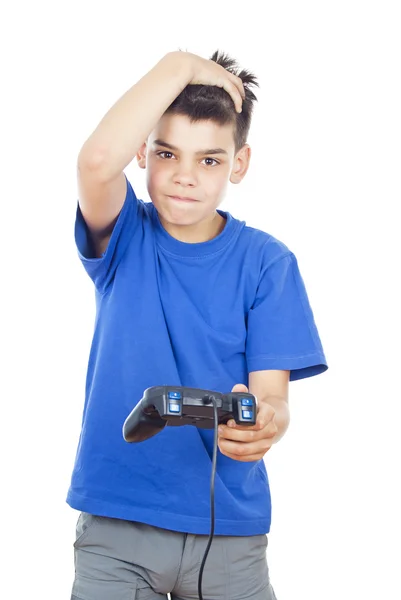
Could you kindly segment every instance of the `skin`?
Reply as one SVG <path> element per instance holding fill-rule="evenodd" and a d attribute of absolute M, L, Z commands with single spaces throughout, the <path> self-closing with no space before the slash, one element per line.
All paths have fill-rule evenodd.
<path fill-rule="evenodd" d="M 239 151 L 235 152 L 233 124 L 222 126 L 210 121 L 191 123 L 188 117 L 180 115 L 168 115 L 163 116 L 137 154 L 138 165 L 147 170 L 147 186 L 150 198 L 158 211 L 161 222 L 168 233 L 177 239 L 189 243 L 202 242 L 212 239 L 224 229 L 225 221 L 215 210 L 224 199 L 229 182 L 236 184 L 240 183 L 248 170 L 251 152 L 249 145 L 245 144 Z M 178 202 L 168 197 L 173 195 L 194 198 L 198 202 L 190 203 Z M 227 154 L 196 154 L 202 150 L 219 148 Z M 155 144 L 155 140 L 161 140 L 178 149 L 172 150 L 159 144 Z"/>
<path fill-rule="evenodd" d="M 190 122 L 188 116 L 164 114 L 137 153 L 137 160 L 140 168 L 146 169 L 148 193 L 158 212 L 162 225 L 171 236 L 186 243 L 196 243 L 208 241 L 220 234 L 225 225 L 225 219 L 215 211 L 225 197 L 229 182 L 236 184 L 240 183 L 248 170 L 252 150 L 247 143 L 236 152 L 235 148 L 233 124 L 222 126 L 211 121 Z M 258 398 L 257 425 L 250 427 L 239 426 L 234 421 L 219 427 L 219 450 L 228 457 L 245 463 L 262 459 L 275 442 L 281 439 L 289 425 L 288 391 L 289 371 L 267 370 L 249 373 L 249 391 Z M 174 200 L 171 195 L 196 199 L 196 202 L 185 202 Z M 248 391 L 248 387 L 241 383 L 234 386 L 232 391 Z M 200 151 L 208 149 L 222 149 L 224 153 L 205 153 Z"/>

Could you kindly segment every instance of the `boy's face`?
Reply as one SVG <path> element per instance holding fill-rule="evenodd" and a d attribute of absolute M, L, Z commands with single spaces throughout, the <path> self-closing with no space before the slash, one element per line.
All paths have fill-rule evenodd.
<path fill-rule="evenodd" d="M 228 182 L 239 183 L 247 172 L 250 156 L 250 147 L 246 145 L 236 153 L 233 134 L 233 124 L 222 126 L 212 121 L 200 121 L 192 124 L 187 116 L 166 114 L 165 113 L 140 149 L 137 155 L 139 167 L 147 169 L 147 186 L 150 197 L 158 212 L 163 226 L 174 236 L 179 238 L 178 231 L 182 234 L 184 228 L 187 234 L 191 231 L 196 238 L 196 232 L 206 234 L 213 231 L 217 222 L 222 220 L 216 209 L 222 201 L 226 192 Z"/>

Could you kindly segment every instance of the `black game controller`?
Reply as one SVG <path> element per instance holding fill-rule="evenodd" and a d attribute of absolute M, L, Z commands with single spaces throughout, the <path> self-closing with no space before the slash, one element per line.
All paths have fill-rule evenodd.
<path fill-rule="evenodd" d="M 143 397 L 134 408 L 125 421 L 123 428 L 123 436 L 126 442 L 138 442 L 143 441 L 155 435 L 167 425 L 171 426 L 194 425 L 199 428 L 208 429 L 214 429 L 214 414 L 212 396 L 216 400 L 218 423 L 227 423 L 231 418 L 241 425 L 255 425 L 256 421 L 257 398 L 250 393 L 234 392 L 223 394 L 218 392 L 195 388 L 167 386 L 157 386 L 146 389 Z"/>

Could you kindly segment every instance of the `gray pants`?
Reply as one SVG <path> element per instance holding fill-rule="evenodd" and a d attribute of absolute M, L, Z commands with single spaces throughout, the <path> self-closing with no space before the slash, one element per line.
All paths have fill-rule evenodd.
<path fill-rule="evenodd" d="M 71 600 L 166 600 L 169 593 L 172 600 L 198 600 L 198 579 L 200 567 L 208 541 L 208 536 L 181 533 L 158 528 L 140 523 L 95 516 L 81 512 L 77 525 L 75 547 L 75 576 Z M 269 579 L 269 572 L 266 559 L 267 535 L 258 535 L 247 537 L 217 536 L 213 538 L 203 573 L 202 584 L 202 594 L 205 600 L 277 600 Z"/>

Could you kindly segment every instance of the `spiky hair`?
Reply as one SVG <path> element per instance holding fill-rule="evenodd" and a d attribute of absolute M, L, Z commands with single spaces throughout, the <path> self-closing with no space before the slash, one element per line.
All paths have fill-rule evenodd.
<path fill-rule="evenodd" d="M 254 103 L 257 99 L 250 87 L 259 87 L 256 76 L 248 70 L 241 69 L 235 59 L 223 52 L 216 50 L 210 59 L 240 78 L 244 84 L 245 96 L 242 105 L 242 112 L 238 113 L 231 97 L 223 88 L 207 85 L 187 85 L 184 89 L 167 109 L 166 113 L 184 115 L 188 116 L 191 122 L 195 122 L 203 120 L 211 120 L 221 125 L 231 123 L 235 125 L 234 132 L 235 150 L 238 151 L 246 143 L 251 123 Z"/>

